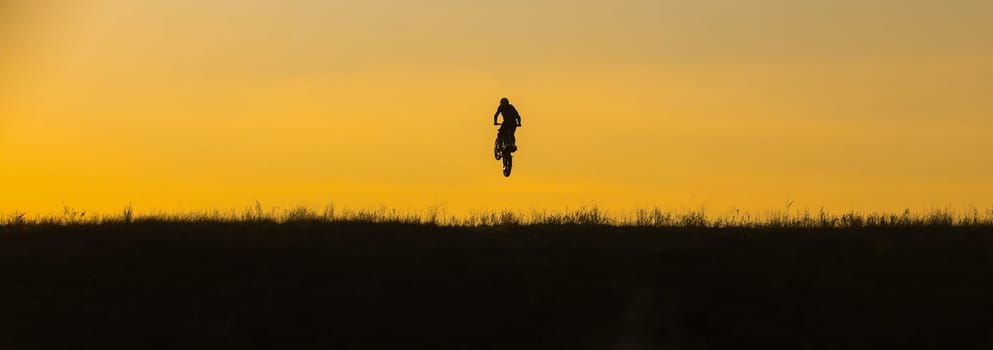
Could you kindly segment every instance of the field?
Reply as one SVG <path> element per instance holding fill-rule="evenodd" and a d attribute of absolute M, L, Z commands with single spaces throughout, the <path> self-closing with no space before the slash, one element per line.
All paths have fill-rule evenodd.
<path fill-rule="evenodd" d="M 68 209 L 64 217 L 27 219 L 23 214 L 8 215 L 0 228 L 0 349 L 73 348 L 80 345 L 177 348 L 198 347 L 265 348 L 436 348 L 651 349 L 788 348 L 792 349 L 913 348 L 993 348 L 993 222 L 988 214 L 936 212 L 898 215 L 798 213 L 743 219 L 647 210 L 619 220 L 587 208 L 566 214 L 493 213 L 458 219 L 392 213 L 291 210 L 279 215 L 248 211 L 236 215 L 136 216 L 128 209 L 116 217 L 86 218 Z"/>

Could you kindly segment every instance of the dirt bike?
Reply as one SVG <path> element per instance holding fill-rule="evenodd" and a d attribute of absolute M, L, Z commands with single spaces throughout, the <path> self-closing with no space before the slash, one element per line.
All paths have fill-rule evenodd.
<path fill-rule="evenodd" d="M 517 147 L 513 143 L 511 139 L 511 133 L 514 131 L 506 131 L 501 128 L 498 132 L 494 149 L 494 155 L 496 160 L 503 160 L 503 173 L 505 177 L 510 177 L 512 166 L 512 159 L 513 157 L 512 152 L 516 151 Z"/>

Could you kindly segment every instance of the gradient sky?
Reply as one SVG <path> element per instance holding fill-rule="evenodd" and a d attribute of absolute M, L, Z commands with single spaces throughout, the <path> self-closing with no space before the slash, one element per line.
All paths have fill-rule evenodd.
<path fill-rule="evenodd" d="M 875 210 L 993 207 L 993 2 L 986 0 L 519 0 L 491 1 L 437 0 L 239 0 L 0 0 L 0 211 L 59 212 L 64 204 L 93 211 L 116 211 L 131 202 L 138 211 L 245 208 L 257 200 L 267 206 L 321 205 L 334 200 L 339 206 L 417 208 L 441 205 L 453 214 L 478 209 L 575 207 L 591 203 L 616 211 L 648 206 L 762 211 L 781 208 L 787 200 L 812 208 Z M 524 116 L 513 177 L 504 179 L 492 154 L 492 113 L 501 97 L 508 96 Z"/>

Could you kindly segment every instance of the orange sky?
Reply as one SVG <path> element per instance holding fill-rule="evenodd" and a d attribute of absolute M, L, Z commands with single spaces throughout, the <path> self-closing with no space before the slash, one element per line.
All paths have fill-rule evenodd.
<path fill-rule="evenodd" d="M 452 214 L 478 209 L 578 207 L 587 203 L 618 210 L 642 207 L 779 210 L 787 200 L 812 208 L 880 210 L 993 207 L 993 98 L 993 3 L 986 1 L 866 0 L 534 1 L 383 0 L 361 1 L 80 0 L 0 1 L 0 212 L 19 210 L 42 213 L 61 211 L 64 204 L 93 211 L 116 211 L 130 202 L 140 211 L 245 208 L 257 200 L 268 206 L 322 205 L 330 201 L 353 207 L 384 205 L 403 209 L 443 205 Z M 500 97 L 508 96 L 524 116 L 513 177 L 505 179 L 490 152 L 495 131 L 489 121 Z"/>

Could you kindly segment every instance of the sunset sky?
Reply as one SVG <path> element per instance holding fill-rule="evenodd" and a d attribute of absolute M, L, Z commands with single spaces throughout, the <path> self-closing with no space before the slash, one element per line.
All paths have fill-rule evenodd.
<path fill-rule="evenodd" d="M 475 0 L 140 0 L 0 0 L 0 211 L 60 212 L 64 205 L 94 211 L 116 211 L 130 203 L 140 212 L 244 208 L 258 201 L 267 206 L 321 206 L 332 200 L 340 206 L 414 208 L 441 206 L 455 214 L 477 209 L 532 208 L 556 209 L 594 204 L 614 211 L 645 207 L 764 210 L 781 209 L 787 200 L 812 208 L 895 211 L 905 209 L 993 207 L 993 0 Z M 505 179 L 491 153 L 495 129 L 491 119 L 501 97 L 508 97 L 523 115 L 513 176 Z"/>

